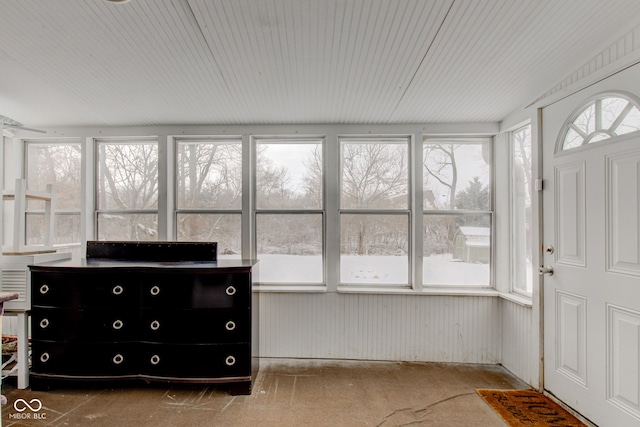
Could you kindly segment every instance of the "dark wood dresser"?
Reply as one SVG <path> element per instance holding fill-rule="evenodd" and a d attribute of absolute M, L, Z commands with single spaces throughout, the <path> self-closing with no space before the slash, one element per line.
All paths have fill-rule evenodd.
<path fill-rule="evenodd" d="M 88 242 L 86 259 L 46 263 L 30 266 L 32 294 L 32 368 L 30 378 L 32 389 L 44 389 L 61 380 L 112 380 L 136 378 L 174 382 L 213 383 L 228 383 L 231 394 L 249 394 L 258 370 L 258 294 L 251 291 L 257 275 L 257 262 L 248 260 L 217 260 L 215 243 L 154 242 Z"/>

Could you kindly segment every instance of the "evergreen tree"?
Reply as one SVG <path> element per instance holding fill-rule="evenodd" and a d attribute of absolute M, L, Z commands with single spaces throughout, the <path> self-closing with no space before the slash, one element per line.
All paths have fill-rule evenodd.
<path fill-rule="evenodd" d="M 467 187 L 456 195 L 456 209 L 475 210 L 489 210 L 489 190 L 488 186 L 484 185 L 479 181 L 479 177 L 474 177 Z"/>

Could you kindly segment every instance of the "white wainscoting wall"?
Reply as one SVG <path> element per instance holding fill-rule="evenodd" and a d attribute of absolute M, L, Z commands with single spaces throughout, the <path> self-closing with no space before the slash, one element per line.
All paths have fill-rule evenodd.
<path fill-rule="evenodd" d="M 501 303 L 501 313 L 502 317 L 501 324 L 502 331 L 501 344 L 501 364 L 512 373 L 530 385 L 534 386 L 538 383 L 537 372 L 538 358 L 534 351 L 534 347 L 533 342 L 536 338 L 533 333 L 532 325 L 533 319 L 532 307 L 522 305 L 502 298 Z"/>
<path fill-rule="evenodd" d="M 500 363 L 502 331 L 500 303 L 500 297 L 399 295 L 335 293 L 261 293 L 260 298 L 260 357 L 279 358 L 311 358 L 476 363 Z"/>

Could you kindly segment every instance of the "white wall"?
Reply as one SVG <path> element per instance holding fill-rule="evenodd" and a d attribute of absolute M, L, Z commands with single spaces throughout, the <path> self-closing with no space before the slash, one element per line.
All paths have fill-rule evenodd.
<path fill-rule="evenodd" d="M 539 377 L 538 370 L 538 350 L 537 339 L 539 331 L 534 322 L 534 311 L 532 307 L 524 305 L 504 299 L 502 299 L 500 307 L 501 317 L 501 362 L 503 366 L 524 381 L 534 387 L 538 386 Z"/>
<path fill-rule="evenodd" d="M 261 356 L 268 357 L 317 358 L 478 363 L 499 363 L 501 359 L 501 330 L 500 301 L 499 297 L 397 295 L 353 294 L 327 293 L 319 294 L 263 293 L 260 297 L 260 344 Z"/>
<path fill-rule="evenodd" d="M 502 298 L 499 305 L 501 334 L 500 339 L 500 363 L 511 372 L 532 386 L 538 387 L 539 332 L 536 313 L 538 309 L 537 300 L 539 286 L 537 276 L 533 278 L 534 287 L 531 299 L 511 295 L 511 252 L 509 244 L 511 235 L 510 212 L 511 201 L 510 194 L 510 172 L 508 167 L 510 160 L 509 148 L 510 142 L 510 129 L 494 137 L 495 165 L 495 172 L 495 256 L 494 269 L 496 289 L 512 299 Z M 515 129 L 528 122 L 535 128 L 535 122 L 529 119 L 514 126 Z M 534 193 L 534 209 L 538 208 L 539 204 L 535 197 L 537 193 Z M 534 165 L 537 165 L 537 154 L 533 154 Z M 533 265 L 537 266 L 537 255 L 534 255 Z M 538 248 L 538 242 L 535 237 L 533 246 Z M 538 133 L 533 133 L 532 142 Z M 533 178 L 538 176 L 534 169 Z M 536 224 L 537 214 L 533 216 Z"/>

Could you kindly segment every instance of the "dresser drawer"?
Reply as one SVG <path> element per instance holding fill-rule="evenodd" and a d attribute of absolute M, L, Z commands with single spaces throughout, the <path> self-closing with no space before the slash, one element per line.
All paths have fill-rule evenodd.
<path fill-rule="evenodd" d="M 138 365 L 137 361 L 139 344 L 135 343 L 114 344 L 98 343 L 89 344 L 77 343 L 66 343 L 32 340 L 32 373 L 37 374 L 59 375 L 83 377 L 90 377 L 129 376 L 137 373 Z"/>
<path fill-rule="evenodd" d="M 185 379 L 190 378 L 196 379 L 215 378 L 246 377 L 251 375 L 250 344 L 208 345 L 145 344 L 141 344 L 141 362 L 140 369 L 142 374 L 154 377 L 168 377 Z"/>
<path fill-rule="evenodd" d="M 32 287 L 32 306 L 51 307 L 136 307 L 139 303 L 139 288 L 138 284 L 139 278 L 134 274 L 115 273 L 104 270 L 105 271 L 81 272 L 47 273 L 33 272 L 31 277 Z"/>
<path fill-rule="evenodd" d="M 237 309 L 193 309 L 189 310 L 171 309 L 158 309 L 142 308 L 140 315 L 140 340 L 149 342 L 188 343 L 249 343 L 251 339 L 250 325 L 251 321 L 251 313 L 249 308 Z"/>
<path fill-rule="evenodd" d="M 139 323 L 139 313 L 133 309 L 99 309 L 40 308 L 32 312 L 31 322 L 33 340 L 46 340 L 68 342 L 76 341 L 81 342 L 117 342 L 137 340 Z"/>
<path fill-rule="evenodd" d="M 148 275 L 143 279 L 141 287 L 141 307 L 158 308 L 215 308 L 250 307 L 251 287 L 250 276 L 246 274 L 235 274 L 195 273 L 185 271 L 180 273 L 170 272 L 160 274 Z"/>

